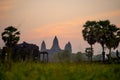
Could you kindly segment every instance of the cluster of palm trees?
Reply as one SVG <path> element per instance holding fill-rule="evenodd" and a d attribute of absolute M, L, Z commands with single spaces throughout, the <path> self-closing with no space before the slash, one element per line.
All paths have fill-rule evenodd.
<path fill-rule="evenodd" d="M 105 45 L 109 50 L 109 55 L 111 58 L 111 49 L 115 49 L 119 46 L 120 38 L 120 28 L 117 28 L 116 25 L 112 24 L 111 24 L 109 20 L 102 20 L 98 21 L 88 21 L 83 25 L 84 29 L 82 31 L 83 37 L 85 41 L 87 41 L 90 46 L 91 46 L 91 54 L 93 54 L 93 50 L 92 49 L 93 49 L 92 45 L 96 43 L 96 42 L 100 44 L 101 44 L 102 49 L 103 61 L 104 63 L 105 59 L 105 49 L 104 51 Z"/>

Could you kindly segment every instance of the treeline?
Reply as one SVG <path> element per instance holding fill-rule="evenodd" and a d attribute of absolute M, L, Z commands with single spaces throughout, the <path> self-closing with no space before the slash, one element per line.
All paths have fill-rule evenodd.
<path fill-rule="evenodd" d="M 109 20 L 104 20 L 100 21 L 87 21 L 83 26 L 84 29 L 82 31 L 83 37 L 85 41 L 87 41 L 90 46 L 90 48 L 86 48 L 85 53 L 86 51 L 86 54 L 92 63 L 92 57 L 94 53 L 93 45 L 96 43 L 99 43 L 101 45 L 102 49 L 102 59 L 104 63 L 105 61 L 105 48 L 106 46 L 109 50 L 109 55 L 107 55 L 109 59 L 110 63 L 112 61 L 111 52 L 112 49 L 116 49 L 119 45 L 120 41 L 120 28 L 113 24 L 111 24 Z M 2 54 L 0 54 L 3 61 L 3 62 L 7 62 L 11 67 L 12 62 L 15 61 L 25 61 L 25 60 L 29 61 L 34 60 L 39 60 L 40 62 L 40 54 L 39 49 L 36 45 L 24 43 L 23 44 L 18 46 L 18 44 L 17 44 L 20 39 L 20 31 L 16 30 L 18 29 L 12 26 L 8 26 L 10 27 L 5 28 L 3 33 L 1 35 L 3 40 L 5 44 L 5 46 L 1 51 L 0 49 L 0 53 L 4 53 Z M 61 53 L 57 55 L 59 60 L 63 62 L 64 61 L 68 61 L 70 58 L 70 54 L 67 52 L 61 52 Z M 43 54 L 45 53 L 45 55 L 43 55 L 43 59 L 46 59 L 43 61 L 48 61 L 48 53 L 44 52 Z M 82 54 L 78 54 L 79 57 Z M 7 59 L 5 59 L 5 57 L 2 56 L 6 56 Z M 119 57 L 119 52 L 117 52 L 118 54 Z M 46 58 L 45 56 L 46 54 Z"/>
<path fill-rule="evenodd" d="M 92 60 L 93 50 L 93 46 L 95 43 L 99 43 L 100 44 L 102 48 L 102 52 L 103 62 L 105 62 L 105 48 L 106 46 L 109 50 L 109 55 L 107 55 L 109 58 L 110 63 L 112 61 L 111 52 L 112 49 L 116 49 L 119 45 L 120 41 L 120 28 L 119 28 L 115 25 L 110 23 L 110 21 L 108 20 L 101 20 L 99 21 L 88 21 L 83 25 L 84 29 L 82 31 L 84 40 L 87 41 L 91 48 L 92 49 L 88 51 L 90 58 L 91 56 L 91 62 Z M 87 50 L 86 51 L 87 53 Z"/>

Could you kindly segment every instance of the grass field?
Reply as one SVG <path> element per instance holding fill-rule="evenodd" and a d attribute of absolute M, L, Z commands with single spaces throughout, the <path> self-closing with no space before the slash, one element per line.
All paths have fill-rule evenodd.
<path fill-rule="evenodd" d="M 5 66 L 0 66 L 0 80 L 120 80 L 120 64 L 93 64 L 81 63 L 83 64 L 77 63 L 72 63 L 66 64 L 68 63 L 64 64 L 66 63 L 63 64 L 59 63 L 49 63 L 45 64 L 39 63 L 13 63 L 13 65 L 11 71 L 7 71 L 5 68 Z"/>

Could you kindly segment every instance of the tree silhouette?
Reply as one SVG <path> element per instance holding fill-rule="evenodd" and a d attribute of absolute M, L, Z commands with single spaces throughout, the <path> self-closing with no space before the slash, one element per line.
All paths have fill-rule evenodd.
<path fill-rule="evenodd" d="M 96 21 L 87 21 L 83 27 L 85 28 L 82 30 L 84 40 L 86 40 L 89 44 L 91 47 L 91 63 L 92 61 L 93 49 L 92 45 L 96 43 L 96 37 L 95 39 L 96 35 L 96 32 L 95 34 L 96 30 L 95 28 L 96 24 Z"/>
<path fill-rule="evenodd" d="M 5 30 L 2 34 L 2 38 L 4 42 L 7 47 L 13 47 L 16 43 L 17 45 L 18 40 L 19 42 L 20 36 L 19 38 L 20 33 L 21 32 L 17 31 L 17 29 L 12 26 L 8 26 L 10 27 L 5 28 Z"/>
<path fill-rule="evenodd" d="M 96 35 L 97 39 L 97 42 L 101 44 L 102 48 L 103 62 L 105 61 L 105 53 L 104 48 L 105 46 L 109 49 L 109 53 L 111 56 L 111 49 L 114 48 L 118 47 L 119 43 L 119 39 L 118 36 L 120 35 L 117 35 L 119 30 L 120 29 L 115 26 L 116 25 L 110 24 L 110 21 L 109 20 L 105 20 L 103 21 L 98 21 L 96 25 L 97 25 L 98 30 L 96 34 L 98 35 Z"/>
<path fill-rule="evenodd" d="M 110 24 L 109 20 L 106 20 L 102 21 L 98 21 L 96 25 L 98 25 L 97 28 L 98 26 L 97 36 L 96 34 L 97 40 L 97 42 L 101 44 L 102 48 L 103 62 L 105 61 L 105 50 L 104 52 L 105 48 L 105 45 L 107 41 L 107 33 L 108 35 L 107 31 L 108 33 L 108 27 Z"/>
<path fill-rule="evenodd" d="M 107 38 L 106 45 L 109 50 L 109 56 L 111 60 L 111 49 L 113 48 L 114 49 L 118 47 L 120 40 L 120 35 L 117 34 L 120 32 L 120 29 L 115 26 L 117 25 L 110 24 L 108 27 L 107 34 Z"/>
<path fill-rule="evenodd" d="M 2 38 L 7 48 L 7 54 L 8 52 L 7 56 L 8 54 L 8 59 L 9 67 L 11 67 L 11 61 L 12 55 L 11 57 L 12 53 L 12 48 L 16 45 L 20 38 L 19 34 L 20 36 L 20 32 L 16 30 L 18 29 L 12 26 L 10 26 L 6 28 L 5 27 L 4 31 L 1 36 L 2 36 Z"/>
<path fill-rule="evenodd" d="M 86 55 L 88 58 L 88 60 L 92 62 L 92 58 L 93 54 L 92 55 L 93 49 L 91 52 L 91 48 L 87 48 L 85 49 Z"/>
<path fill-rule="evenodd" d="M 92 45 L 96 43 L 96 42 L 100 43 L 102 48 L 103 62 L 105 61 L 105 50 L 104 52 L 105 45 L 109 50 L 109 54 L 111 57 L 111 49 L 114 48 L 114 49 L 118 47 L 120 40 L 120 29 L 115 26 L 116 25 L 110 24 L 110 21 L 108 20 L 104 20 L 102 21 L 97 21 L 99 22 L 93 21 L 87 21 L 83 27 L 85 28 L 82 30 L 84 40 L 86 40 L 91 46 L 91 52 L 92 50 Z M 90 53 L 93 54 L 93 52 Z"/>

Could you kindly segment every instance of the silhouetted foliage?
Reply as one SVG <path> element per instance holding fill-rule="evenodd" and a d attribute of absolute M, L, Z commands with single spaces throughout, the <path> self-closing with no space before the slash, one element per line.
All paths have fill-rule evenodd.
<path fill-rule="evenodd" d="M 91 48 L 87 48 L 85 49 L 86 55 L 88 58 L 88 60 L 92 62 L 92 58 L 93 54 L 92 55 L 93 50 L 93 48 L 91 52 Z"/>
<path fill-rule="evenodd" d="M 12 26 L 8 26 L 10 27 L 5 28 L 3 33 L 1 35 L 4 42 L 7 48 L 7 55 L 8 59 L 9 67 L 11 67 L 11 62 L 13 50 L 13 48 L 17 43 L 19 41 L 20 37 L 19 34 L 20 36 L 20 32 L 16 30 L 18 29 Z"/>
<path fill-rule="evenodd" d="M 18 40 L 19 42 L 20 36 L 19 38 L 20 32 L 16 30 L 18 29 L 12 26 L 8 26 L 10 27 L 5 28 L 4 32 L 2 34 L 2 38 L 4 42 L 7 47 L 13 47 L 16 43 L 17 45 Z"/>
<path fill-rule="evenodd" d="M 85 28 L 82 30 L 84 40 L 85 40 L 90 44 L 91 48 L 91 62 L 92 60 L 92 56 L 93 54 L 92 49 L 93 49 L 92 45 L 96 43 L 96 31 L 95 27 L 96 25 L 96 21 L 87 21 L 83 27 Z"/>
<path fill-rule="evenodd" d="M 34 60 L 39 59 L 39 47 L 34 44 L 31 44 L 24 42 L 20 44 L 17 44 L 14 48 L 14 52 L 13 57 L 14 61 L 22 61 L 20 62 L 29 61 L 36 61 Z"/>
<path fill-rule="evenodd" d="M 99 33 L 95 36 L 97 36 L 97 42 L 101 44 L 103 50 L 102 55 L 103 53 L 103 62 L 105 59 L 105 55 L 104 46 L 106 46 L 109 50 L 109 54 L 111 57 L 111 48 L 114 48 L 118 47 L 119 43 L 119 36 L 116 34 L 118 34 L 119 28 L 115 27 L 117 26 L 109 23 L 111 22 L 109 20 L 105 20 L 103 21 L 98 21 L 97 24 L 98 22 L 97 26 L 98 24 L 98 29 L 97 33 Z"/>
<path fill-rule="evenodd" d="M 91 51 L 92 49 L 92 45 L 96 42 L 100 43 L 102 47 L 103 63 L 105 60 L 105 53 L 104 49 L 105 50 L 104 48 L 106 45 L 109 50 L 109 55 L 111 55 L 111 51 L 112 47 L 114 49 L 118 47 L 120 40 L 120 29 L 115 26 L 117 25 L 112 24 L 111 25 L 109 20 L 104 20 L 102 21 L 97 21 L 99 22 L 93 21 L 87 21 L 83 27 L 84 27 L 83 32 L 82 30 L 84 40 L 86 40 L 91 46 Z"/>

